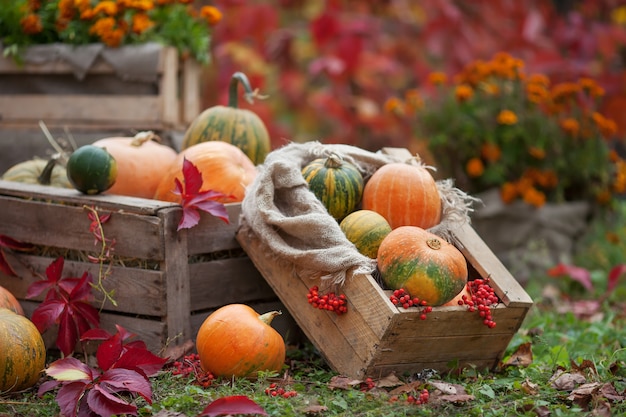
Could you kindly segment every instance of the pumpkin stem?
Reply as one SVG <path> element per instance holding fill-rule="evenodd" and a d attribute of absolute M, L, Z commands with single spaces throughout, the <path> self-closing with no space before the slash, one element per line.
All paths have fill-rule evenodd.
<path fill-rule="evenodd" d="M 343 160 L 340 156 L 335 153 L 331 153 L 327 158 L 324 164 L 325 168 L 334 169 L 339 168 L 343 165 Z"/>
<path fill-rule="evenodd" d="M 229 85 L 229 101 L 228 103 L 229 107 L 238 108 L 238 86 L 240 82 L 243 86 L 245 91 L 244 97 L 248 103 L 252 104 L 254 98 L 263 99 L 267 98 L 267 96 L 259 94 L 258 90 L 254 90 L 251 88 L 249 80 L 245 74 L 241 72 L 235 72 L 232 76 Z"/>
<path fill-rule="evenodd" d="M 53 159 L 48 160 L 40 175 L 38 176 L 37 180 L 39 184 L 44 185 L 50 185 L 51 183 L 51 178 L 53 170 L 57 162 L 56 158 L 51 158 Z"/>
<path fill-rule="evenodd" d="M 441 249 L 442 245 L 440 240 L 435 238 L 430 238 L 432 239 L 428 239 L 426 242 L 429 247 L 434 250 L 438 250 Z"/>
<path fill-rule="evenodd" d="M 273 311 L 266 313 L 259 316 L 259 319 L 265 323 L 265 324 L 270 325 L 273 319 L 277 316 L 282 314 L 282 312 L 280 311 Z"/>
<path fill-rule="evenodd" d="M 136 134 L 131 142 L 131 146 L 133 146 L 138 147 L 151 140 L 155 140 L 156 142 L 160 142 L 161 138 L 156 134 L 152 131 L 141 131 Z"/>

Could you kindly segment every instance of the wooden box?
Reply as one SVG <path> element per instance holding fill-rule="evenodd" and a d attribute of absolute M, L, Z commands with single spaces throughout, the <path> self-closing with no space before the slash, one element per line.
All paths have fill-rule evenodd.
<path fill-rule="evenodd" d="M 349 280 L 338 291 L 346 295 L 348 302 L 348 313 L 341 315 L 314 308 L 308 304 L 307 295 L 310 288 L 321 283 L 298 277 L 291 267 L 276 262 L 258 240 L 251 237 L 244 223 L 238 232 L 237 239 L 261 273 L 287 308 L 308 339 L 314 344 L 334 370 L 351 378 L 378 377 L 394 372 L 398 375 L 429 369 L 444 371 L 469 366 L 485 369 L 497 366 L 514 334 L 518 331 L 533 302 L 529 296 L 477 234 L 470 225 L 466 225 L 455 232 L 459 248 L 467 260 L 470 280 L 489 277 L 493 288 L 501 301 L 493 310 L 492 315 L 497 324 L 495 328 L 486 327 L 477 313 L 469 313 L 466 306 L 434 307 L 425 320 L 420 320 L 421 308 L 397 308 L 390 300 L 391 291 L 384 290 L 370 274 Z"/>
<path fill-rule="evenodd" d="M 0 57 L 0 125 L 6 127 L 28 126 L 38 129 L 38 123 L 41 119 L 50 127 L 125 128 L 139 130 L 185 129 L 200 112 L 200 65 L 193 59 L 180 60 L 176 48 L 161 46 L 156 67 L 156 82 L 120 79 L 115 67 L 99 55 L 84 78 L 79 80 L 74 75 L 75 68 L 62 60 L 49 60 L 39 64 L 33 63 L 17 64 L 12 57 Z"/>
<path fill-rule="evenodd" d="M 111 274 L 103 283 L 107 291 L 113 290 L 117 307 L 107 301 L 101 312 L 101 327 L 114 332 L 116 323 L 137 334 L 155 353 L 168 345 L 176 345 L 193 338 L 205 318 L 218 307 L 231 303 L 246 303 L 261 313 L 277 308 L 284 313 L 273 321 L 273 326 L 287 339 L 298 336 L 299 330 L 282 304 L 235 240 L 241 204 L 227 204 L 230 225 L 203 212 L 198 226 L 177 232 L 176 228 L 182 212 L 180 206 L 166 202 L 111 195 L 86 196 L 72 190 L 0 181 L 0 234 L 38 246 L 33 254 L 5 251 L 8 261 L 18 273 L 18 277 L 0 274 L 0 285 L 11 291 L 19 300 L 29 317 L 42 299 L 30 300 L 25 299 L 28 286 L 43 275 L 47 266 L 59 255 L 65 258 L 64 277 L 79 277 L 87 270 L 97 277 L 99 265 L 88 262 L 87 254 L 96 255 L 100 247 L 94 245 L 94 237 L 89 230 L 90 222 L 85 206 L 95 207 L 101 215 L 111 213 L 110 220 L 103 224 L 105 237 L 115 239 L 114 252 L 115 262 Z"/>

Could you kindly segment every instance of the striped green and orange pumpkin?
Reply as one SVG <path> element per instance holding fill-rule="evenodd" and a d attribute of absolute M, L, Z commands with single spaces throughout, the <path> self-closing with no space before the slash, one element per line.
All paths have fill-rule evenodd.
<path fill-rule="evenodd" d="M 390 232 L 380 245 L 377 258 L 378 266 L 383 282 L 390 289 L 404 289 L 413 297 L 417 297 L 432 306 L 437 306 L 447 303 L 463 290 L 467 282 L 468 274 L 467 263 L 464 256 L 456 247 L 437 236 L 421 228 L 413 226 L 401 226 Z"/>
<path fill-rule="evenodd" d="M 46 348 L 41 335 L 35 325 L 27 318 L 8 309 L 0 308 L 0 393 L 20 391 L 35 385 L 39 379 L 45 367 L 46 355 Z"/>
<path fill-rule="evenodd" d="M 68 180 L 65 167 L 61 165 L 54 159 L 46 160 L 38 158 L 29 160 L 18 163 L 6 170 L 0 179 L 7 181 L 19 182 L 24 183 L 46 185 L 64 188 L 72 188 L 72 184 Z"/>
<path fill-rule="evenodd" d="M 362 175 L 355 165 L 344 160 L 338 155 L 333 153 L 327 157 L 315 159 L 307 164 L 302 170 L 302 174 L 309 185 L 309 189 L 313 192 L 326 208 L 331 216 L 340 221 L 346 216 L 355 210 L 360 202 L 363 194 L 364 182 Z"/>
<path fill-rule="evenodd" d="M 254 94 L 248 79 L 242 72 L 236 72 L 231 78 L 229 86 L 229 101 L 228 106 L 219 105 L 208 108 L 198 115 L 192 122 L 186 131 L 181 146 L 183 150 L 201 142 L 212 141 L 223 141 L 239 147 L 256 165 L 263 163 L 271 148 L 271 143 L 269 133 L 264 123 L 258 115 L 250 110 L 238 108 L 238 84 L 242 84 L 246 92 L 246 96 L 250 102 Z"/>
<path fill-rule="evenodd" d="M 356 210 L 345 217 L 340 224 L 341 229 L 349 240 L 354 244 L 360 253 L 371 258 L 376 259 L 379 247 L 384 238 L 392 231 L 391 227 L 387 221 L 382 215 L 370 210 Z"/>
<path fill-rule="evenodd" d="M 77 149 L 69 156 L 66 167 L 68 179 L 77 190 L 88 195 L 98 194 L 107 190 L 114 184 L 117 178 L 117 163 L 115 159 L 105 148 L 92 145 L 83 145 Z"/>

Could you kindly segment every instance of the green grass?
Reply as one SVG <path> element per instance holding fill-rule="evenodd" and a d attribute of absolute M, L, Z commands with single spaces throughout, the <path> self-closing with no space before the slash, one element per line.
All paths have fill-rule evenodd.
<path fill-rule="evenodd" d="M 626 391 L 626 302 L 622 302 L 626 287 L 623 283 L 602 306 L 598 314 L 589 319 L 579 319 L 573 313 L 562 310 L 570 305 L 562 296 L 567 295 L 583 298 L 590 295 L 574 291 L 563 294 L 573 286 L 557 279 L 544 276 L 534 278 L 526 288 L 535 302 L 518 333 L 514 337 L 505 353 L 504 362 L 523 344 L 531 343 L 532 361 L 528 366 L 508 366 L 496 371 L 482 372 L 468 368 L 457 374 L 439 375 L 418 388 L 429 388 L 431 399 L 426 405 L 407 404 L 403 393 L 393 402 L 393 388 L 378 388 L 365 392 L 357 388 L 333 389 L 329 383 L 335 375 L 312 346 L 306 345 L 288 352 L 288 380 L 283 380 L 283 375 L 262 374 L 258 379 L 215 380 L 207 389 L 193 384 L 193 380 L 164 372 L 152 379 L 153 401 L 152 406 L 140 399 L 136 402 L 141 416 L 150 416 L 159 412 L 180 413 L 186 416 L 197 416 L 212 400 L 229 395 L 246 395 L 260 405 L 272 416 L 428 416 L 571 416 L 588 415 L 608 404 L 613 415 L 626 415 L 626 403 L 618 397 Z M 593 271 L 594 282 L 602 293 L 607 271 L 611 266 L 624 261 L 626 234 L 626 203 L 614 218 L 594 224 L 575 263 Z M 53 393 L 38 399 L 33 390 L 0 397 L 0 416 L 59 416 Z M 578 404 L 570 399 L 570 390 L 553 386 L 553 380 L 559 371 L 568 374 L 579 372 L 585 383 L 597 383 L 595 395 L 582 398 L 591 402 Z M 438 399 L 438 391 L 431 383 L 436 380 L 463 387 L 474 398 L 454 403 Z M 264 392 L 271 382 L 285 382 L 285 389 L 294 390 L 299 394 L 293 398 L 271 397 Z M 607 232 L 615 233 L 618 239 L 611 243 L 605 239 Z M 600 387 L 615 389 L 615 401 L 607 391 L 599 391 Z M 562 292 L 549 292 L 550 287 Z"/>

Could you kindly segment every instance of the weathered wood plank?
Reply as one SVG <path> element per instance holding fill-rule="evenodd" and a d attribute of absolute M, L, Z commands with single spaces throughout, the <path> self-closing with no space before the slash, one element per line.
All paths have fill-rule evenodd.
<path fill-rule="evenodd" d="M 240 245 L 235 238 L 236 230 L 238 226 L 241 207 L 241 203 L 230 203 L 225 205 L 229 218 L 228 224 L 216 217 L 204 212 L 201 213 L 201 218 L 198 226 L 184 231 L 187 238 L 189 255 L 193 255 L 211 253 L 218 251 L 234 249 L 239 249 Z"/>

